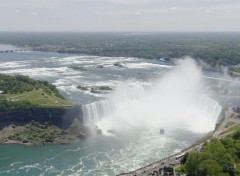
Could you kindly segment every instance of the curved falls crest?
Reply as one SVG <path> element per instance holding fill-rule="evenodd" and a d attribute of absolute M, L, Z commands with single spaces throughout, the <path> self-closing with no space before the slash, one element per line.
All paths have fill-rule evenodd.
<path fill-rule="evenodd" d="M 220 114 L 222 109 L 218 102 L 207 96 L 200 93 L 200 89 L 204 86 L 202 82 L 201 70 L 197 67 L 195 62 L 190 59 L 185 59 L 178 62 L 176 67 L 160 78 L 151 82 L 150 86 L 138 85 L 132 85 L 130 81 L 118 85 L 114 92 L 110 95 L 108 99 L 102 100 L 81 106 L 83 110 L 84 124 L 95 124 L 105 131 L 112 129 L 119 131 L 141 126 L 144 127 L 153 128 L 182 129 L 197 132 L 207 132 L 213 130 Z"/>

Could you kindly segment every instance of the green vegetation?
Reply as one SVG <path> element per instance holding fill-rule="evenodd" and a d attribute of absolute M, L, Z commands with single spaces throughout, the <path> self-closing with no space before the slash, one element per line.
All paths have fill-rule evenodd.
<path fill-rule="evenodd" d="M 0 110 L 3 111 L 10 111 L 18 109 L 26 109 L 40 107 L 55 107 L 70 106 L 73 104 L 63 98 L 58 91 L 54 85 L 50 84 L 46 81 L 34 80 L 27 76 L 19 75 L 12 75 L 14 76 L 8 75 L 0 74 L 0 89 L 2 92 L 0 95 Z"/>
<path fill-rule="evenodd" d="M 240 124 L 233 126 L 226 131 L 228 132 L 235 132 L 239 130 L 240 130 Z"/>
<path fill-rule="evenodd" d="M 200 153 L 196 152 L 194 152 L 188 153 L 183 161 L 184 164 L 183 167 L 178 168 L 178 172 L 184 171 L 187 175 L 192 176 L 235 176 L 240 175 L 239 169 L 240 153 L 240 130 L 238 130 L 231 136 L 226 137 L 220 140 L 214 139 L 213 138 L 210 142 L 206 142 L 203 146 Z"/>
<path fill-rule="evenodd" d="M 39 107 L 36 105 L 34 105 L 30 103 L 31 102 L 25 100 L 23 101 L 14 102 L 6 100 L 7 99 L 1 99 L 0 102 L 0 110 L 3 111 L 10 111 L 14 110 L 27 109 Z"/>
<path fill-rule="evenodd" d="M 228 121 L 228 122 L 225 126 L 225 128 L 228 128 L 236 124 L 236 123 L 232 121 Z"/>
<path fill-rule="evenodd" d="M 12 125 L 14 129 L 13 134 L 12 134 L 5 139 L 5 141 L 16 141 L 22 143 L 36 144 L 57 143 L 68 143 L 76 139 L 79 132 L 80 131 L 86 131 L 86 127 L 81 126 L 81 130 L 79 126 L 77 130 L 73 131 L 71 127 L 69 130 L 63 130 L 56 126 L 51 124 L 48 124 L 46 121 L 43 125 L 38 122 L 33 121 L 18 129 L 18 126 Z"/>
<path fill-rule="evenodd" d="M 59 143 L 68 143 L 78 138 L 78 133 L 74 133 L 66 128 L 62 126 L 64 122 L 61 119 L 65 112 L 63 108 L 67 106 L 71 106 L 74 108 L 73 104 L 62 97 L 54 85 L 52 85 L 45 81 L 34 80 L 27 76 L 17 75 L 8 75 L 0 74 L 0 113 L 4 116 L 4 120 L 2 122 L 6 123 L 3 128 L 0 129 L 0 143 L 9 143 L 32 144 Z M 20 123 L 20 125 L 9 125 L 9 119 L 16 123 Z M 19 120 L 15 119 L 14 115 L 18 116 L 19 112 L 21 114 Z M 79 122 L 80 130 L 84 131 L 84 129 Z M 32 119 L 37 120 L 30 123 L 29 123 Z M 68 117 L 69 121 L 74 117 Z M 73 125 L 71 121 L 69 125 Z"/>
<path fill-rule="evenodd" d="M 35 90 L 33 91 L 20 94 L 6 94 L 5 97 L 9 100 L 13 102 L 20 102 L 18 101 L 24 102 L 22 101 L 27 101 L 33 105 L 46 107 L 70 106 L 73 104 L 71 103 L 66 100 L 56 96 L 55 95 L 50 93 L 50 94 L 45 92 L 41 89 L 37 90 Z"/>
<path fill-rule="evenodd" d="M 179 58 L 187 55 L 203 61 L 213 66 L 222 65 L 232 66 L 240 63 L 240 33 L 149 33 L 145 35 L 129 35 L 129 33 L 0 33 L 0 43 L 16 45 L 22 47 L 29 47 L 34 50 L 60 52 L 61 53 L 84 54 L 105 56 L 136 57 L 152 59 L 158 59 L 163 58 L 166 60 L 173 58 Z"/>
<path fill-rule="evenodd" d="M 43 91 L 51 94 L 58 97 L 63 98 L 59 93 L 56 87 L 46 81 L 34 80 L 27 76 L 20 75 L 16 75 L 12 76 L 10 75 L 0 74 L 0 90 L 3 91 L 3 94 L 8 94 L 6 93 L 14 94 L 27 92 L 32 91 L 39 89 L 42 89 Z"/>
<path fill-rule="evenodd" d="M 233 66 L 235 67 L 231 67 L 229 72 L 230 72 L 231 75 L 236 76 L 234 75 L 239 76 L 240 74 L 240 67 L 238 66 Z"/>

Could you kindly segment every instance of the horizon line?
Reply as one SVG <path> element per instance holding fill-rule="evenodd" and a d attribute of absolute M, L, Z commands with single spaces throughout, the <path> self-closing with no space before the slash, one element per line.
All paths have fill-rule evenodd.
<path fill-rule="evenodd" d="M 18 30 L 20 31 L 0 31 L 0 33 L 134 33 L 138 34 L 151 33 L 240 33 L 240 31 L 24 31 Z"/>

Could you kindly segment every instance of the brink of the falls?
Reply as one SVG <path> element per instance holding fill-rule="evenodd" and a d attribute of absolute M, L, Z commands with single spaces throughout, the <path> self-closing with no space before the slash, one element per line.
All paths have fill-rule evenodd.
<path fill-rule="evenodd" d="M 95 124 L 105 131 L 112 129 L 119 131 L 125 131 L 136 127 L 157 128 L 163 127 L 170 130 L 178 129 L 189 130 L 195 132 L 207 132 L 213 130 L 217 121 L 222 108 L 218 103 L 218 102 L 205 95 L 201 94 L 201 90 L 203 86 L 201 70 L 193 60 L 189 58 L 178 61 L 173 69 L 164 75 L 157 79 L 150 81 L 147 85 L 133 84 L 129 80 L 118 85 L 114 92 L 106 99 L 88 104 L 82 106 L 84 121 L 85 124 Z"/>

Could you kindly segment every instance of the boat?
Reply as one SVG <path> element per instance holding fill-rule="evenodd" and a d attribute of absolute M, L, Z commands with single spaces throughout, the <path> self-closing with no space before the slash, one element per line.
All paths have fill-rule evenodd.
<path fill-rule="evenodd" d="M 162 127 L 160 130 L 160 135 L 163 135 L 164 133 L 164 129 Z"/>

